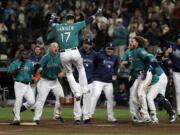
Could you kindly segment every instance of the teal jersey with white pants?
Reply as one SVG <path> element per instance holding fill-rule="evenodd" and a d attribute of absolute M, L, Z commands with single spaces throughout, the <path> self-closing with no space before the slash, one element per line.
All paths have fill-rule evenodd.
<path fill-rule="evenodd" d="M 54 23 L 51 25 L 51 29 L 53 33 L 49 33 L 49 34 L 47 38 L 50 39 L 54 37 L 59 46 L 60 49 L 65 49 L 74 48 L 78 46 L 79 42 L 79 31 L 86 26 L 86 25 L 85 21 L 79 21 L 81 22 L 71 23 L 61 23 L 63 24 Z"/>
<path fill-rule="evenodd" d="M 58 74 L 61 70 L 61 61 L 59 55 L 59 53 L 55 55 L 53 55 L 49 52 L 43 56 L 39 63 L 43 69 L 42 72 L 42 77 L 47 79 L 54 80 L 58 78 Z"/>
<path fill-rule="evenodd" d="M 134 49 L 132 52 L 133 66 L 132 70 L 133 68 L 133 75 L 138 76 L 139 71 L 143 71 L 145 72 L 147 71 L 146 67 L 147 69 L 147 65 L 145 65 L 146 57 L 149 57 L 150 60 L 151 58 L 148 52 L 143 48 L 136 48 L 138 49 Z M 157 74 L 153 74 L 152 78 L 151 85 L 157 83 L 159 79 L 159 76 Z"/>
<path fill-rule="evenodd" d="M 13 76 L 13 80 L 15 81 L 30 82 L 32 81 L 32 75 L 34 72 L 34 68 L 33 63 L 29 60 L 25 60 L 25 62 L 22 62 L 22 61 L 18 59 L 14 61 L 9 65 L 8 70 L 8 72 L 11 73 L 18 69 L 18 67 L 19 69 L 22 63 L 23 65 L 21 69 L 17 74 Z"/>

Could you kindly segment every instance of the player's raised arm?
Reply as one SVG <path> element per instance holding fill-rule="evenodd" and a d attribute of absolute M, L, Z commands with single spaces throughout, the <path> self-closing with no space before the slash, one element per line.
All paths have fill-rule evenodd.
<path fill-rule="evenodd" d="M 92 23 L 93 20 L 102 13 L 102 9 L 100 8 L 98 8 L 97 12 L 93 15 L 89 17 L 85 20 L 86 24 L 86 25 Z"/>

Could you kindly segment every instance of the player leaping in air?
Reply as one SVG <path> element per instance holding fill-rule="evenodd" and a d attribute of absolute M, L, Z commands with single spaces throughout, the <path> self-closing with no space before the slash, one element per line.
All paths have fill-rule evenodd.
<path fill-rule="evenodd" d="M 75 65 L 78 71 L 79 75 L 79 81 L 83 94 L 88 93 L 88 85 L 84 67 L 83 65 L 83 61 L 79 52 L 78 48 L 77 48 L 79 44 L 79 39 L 78 35 L 80 30 L 86 26 L 86 25 L 91 24 L 94 19 L 101 14 L 102 10 L 102 9 L 99 8 L 95 14 L 87 18 L 86 20 L 74 23 L 75 19 L 73 15 L 72 14 L 68 14 L 66 17 L 66 21 L 65 23 L 57 24 L 59 23 L 54 23 L 55 18 L 56 18 L 55 14 L 52 14 L 50 22 L 51 30 L 50 34 L 48 35 L 48 39 L 50 39 L 54 38 L 57 43 L 58 43 L 60 50 L 60 55 L 62 62 L 63 67 L 65 70 L 67 79 L 69 83 L 71 89 L 77 101 L 78 99 L 79 101 L 81 94 L 81 93 L 76 82 L 72 73 L 72 64 Z"/>

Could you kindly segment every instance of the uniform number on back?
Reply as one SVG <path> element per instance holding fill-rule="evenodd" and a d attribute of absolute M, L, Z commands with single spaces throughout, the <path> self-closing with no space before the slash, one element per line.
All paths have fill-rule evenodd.
<path fill-rule="evenodd" d="M 70 32 L 63 32 L 65 33 L 61 33 L 62 42 L 67 42 L 68 41 L 70 36 Z"/>

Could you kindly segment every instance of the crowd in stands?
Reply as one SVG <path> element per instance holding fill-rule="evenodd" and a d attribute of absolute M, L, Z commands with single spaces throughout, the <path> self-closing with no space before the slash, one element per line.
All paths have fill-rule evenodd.
<path fill-rule="evenodd" d="M 48 30 L 48 23 L 51 13 L 56 13 L 59 17 L 58 21 L 62 22 L 67 14 L 71 13 L 75 15 L 76 21 L 79 21 L 95 13 L 96 9 L 100 6 L 103 10 L 103 14 L 93 23 L 93 26 L 84 29 L 81 33 L 80 39 L 83 39 L 87 36 L 92 36 L 94 40 L 95 44 L 95 48 L 98 50 L 104 46 L 105 42 L 109 41 L 113 42 L 114 46 L 120 46 L 120 52 L 115 52 L 120 54 L 122 57 L 124 49 L 127 47 L 129 37 L 130 38 L 137 35 L 143 35 L 149 40 L 150 44 L 149 50 L 156 51 L 159 44 L 159 40 L 158 38 L 161 34 L 162 25 L 167 24 L 170 28 L 172 32 L 169 40 L 175 41 L 179 33 L 179 16 L 180 0 L 92 0 L 88 1 L 82 0 L 0 0 L 0 47 L 1 53 L 7 53 L 9 58 L 13 58 L 15 56 L 15 52 L 23 46 L 24 46 L 28 49 L 30 49 L 33 43 L 40 44 L 42 47 L 47 44 L 46 39 L 47 34 Z"/>
<path fill-rule="evenodd" d="M 80 21 L 83 20 L 96 12 L 97 8 L 100 7 L 103 9 L 102 15 L 95 20 L 92 25 L 85 28 L 81 31 L 80 36 L 81 41 L 88 36 L 92 36 L 94 43 L 94 48 L 97 50 L 101 49 L 107 42 L 111 41 L 116 49 L 115 53 L 121 58 L 126 48 L 127 48 L 129 39 L 138 35 L 140 35 L 148 39 L 149 43 L 148 50 L 154 53 L 161 52 L 164 50 L 160 49 L 163 45 L 160 44 L 160 38 L 162 34 L 162 30 L 165 26 L 169 27 L 171 32 L 167 35 L 166 39 L 170 41 L 175 42 L 180 36 L 180 0 L 88 0 L 90 1 L 84 0 L 0 0 L 0 54 L 6 54 L 10 58 L 15 58 L 18 53 L 21 49 L 25 48 L 32 52 L 37 45 L 41 47 L 43 53 L 47 51 L 48 45 L 49 44 L 46 38 L 48 31 L 48 24 L 50 17 L 52 13 L 56 13 L 58 16 L 57 22 L 62 23 L 68 13 L 74 14 L 76 21 Z"/>

